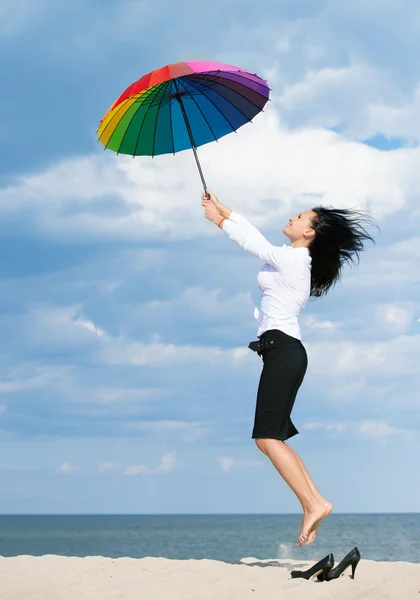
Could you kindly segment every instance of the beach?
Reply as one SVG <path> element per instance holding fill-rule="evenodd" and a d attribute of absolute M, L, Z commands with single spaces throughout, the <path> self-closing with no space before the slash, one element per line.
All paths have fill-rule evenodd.
<path fill-rule="evenodd" d="M 174 600 L 278 600 L 282 598 L 289 600 L 326 600 L 330 599 L 408 600 L 420 598 L 420 564 L 405 562 L 380 562 L 369 560 L 361 560 L 356 571 L 355 580 L 351 580 L 349 568 L 339 579 L 322 583 L 312 580 L 291 579 L 290 574 L 291 569 L 307 569 L 315 563 L 292 560 L 260 560 L 256 558 L 243 558 L 237 565 L 214 560 L 174 560 L 163 558 L 111 558 L 98 556 L 74 557 L 47 555 L 37 557 L 21 555 L 14 557 L 0 557 L 0 600 L 135 600 L 163 599 Z"/>

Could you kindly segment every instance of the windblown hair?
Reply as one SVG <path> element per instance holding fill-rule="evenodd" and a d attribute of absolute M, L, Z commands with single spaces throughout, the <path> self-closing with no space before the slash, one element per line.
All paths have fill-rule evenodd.
<path fill-rule="evenodd" d="M 361 260 L 359 254 L 364 248 L 364 243 L 369 240 L 375 243 L 373 237 L 365 230 L 365 225 L 372 225 L 379 228 L 372 217 L 356 210 L 327 208 L 319 206 L 312 209 L 316 214 L 311 223 L 312 227 L 315 231 L 315 235 L 308 249 L 312 259 L 311 272 L 311 288 L 310 297 L 318 298 L 326 294 L 340 279 L 343 266 L 346 262 L 351 266 L 357 266 Z"/>

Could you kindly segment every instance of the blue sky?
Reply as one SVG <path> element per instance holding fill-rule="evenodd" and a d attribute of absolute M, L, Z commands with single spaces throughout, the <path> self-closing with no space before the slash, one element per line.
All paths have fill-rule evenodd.
<path fill-rule="evenodd" d="M 250 439 L 261 361 L 246 345 L 257 336 L 253 310 L 259 301 L 258 261 L 243 252 L 202 216 L 200 179 L 191 153 L 137 160 L 105 152 L 96 140 L 96 128 L 104 112 L 128 85 L 152 69 L 181 60 L 208 59 L 239 65 L 266 77 L 273 91 L 268 109 L 234 135 L 199 149 L 206 180 L 225 204 L 247 216 L 274 243 L 286 243 L 281 231 L 290 216 L 318 204 L 370 209 L 381 229 L 356 270 L 345 269 L 342 282 L 323 300 L 309 302 L 301 318 L 302 336 L 309 355 L 309 368 L 292 416 L 300 434 L 292 440 L 321 490 L 339 512 L 418 511 L 420 315 L 419 158 L 420 75 L 418 66 L 420 6 L 413 0 L 298 1 L 261 0 L 259 6 L 243 2 L 136 2 L 22 0 L 0 6 L 0 62 L 3 86 L 0 137 L 3 150 L 0 165 L 0 449 L 0 513 L 192 513 L 299 512 L 299 502 Z"/>

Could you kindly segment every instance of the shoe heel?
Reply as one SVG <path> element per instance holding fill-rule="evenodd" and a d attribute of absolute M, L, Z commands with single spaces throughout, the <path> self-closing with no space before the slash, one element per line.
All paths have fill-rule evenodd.
<path fill-rule="evenodd" d="M 355 576 L 355 572 L 360 559 L 356 561 L 351 564 L 352 568 L 352 578 L 353 580 Z"/>
<path fill-rule="evenodd" d="M 331 569 L 331 567 L 327 567 L 323 569 L 322 570 L 317 576 L 317 580 L 321 582 L 326 580 L 326 577 L 329 572 Z"/>
<path fill-rule="evenodd" d="M 291 578 L 302 578 L 308 580 L 316 577 L 320 580 L 327 576 L 332 567 L 334 563 L 334 558 L 332 552 L 320 561 L 305 571 L 293 570 L 291 573 Z"/>

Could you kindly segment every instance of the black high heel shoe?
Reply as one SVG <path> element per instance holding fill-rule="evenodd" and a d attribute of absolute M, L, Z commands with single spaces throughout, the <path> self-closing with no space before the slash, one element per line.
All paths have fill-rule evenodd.
<path fill-rule="evenodd" d="M 345 569 L 351 565 L 352 569 L 352 579 L 354 579 L 356 568 L 360 560 L 361 556 L 359 551 L 356 546 L 348 555 L 344 557 L 338 565 L 331 569 L 326 573 L 320 573 L 317 577 L 319 581 L 329 581 L 333 579 L 336 579 L 341 576 Z"/>
<path fill-rule="evenodd" d="M 325 557 L 308 570 L 304 571 L 300 571 L 296 570 L 291 571 L 291 578 L 303 578 L 307 580 L 316 575 L 319 577 L 326 577 L 328 573 L 334 565 L 334 558 L 332 553 L 331 553 Z M 325 579 L 320 579 L 318 580 L 322 581 Z"/>

